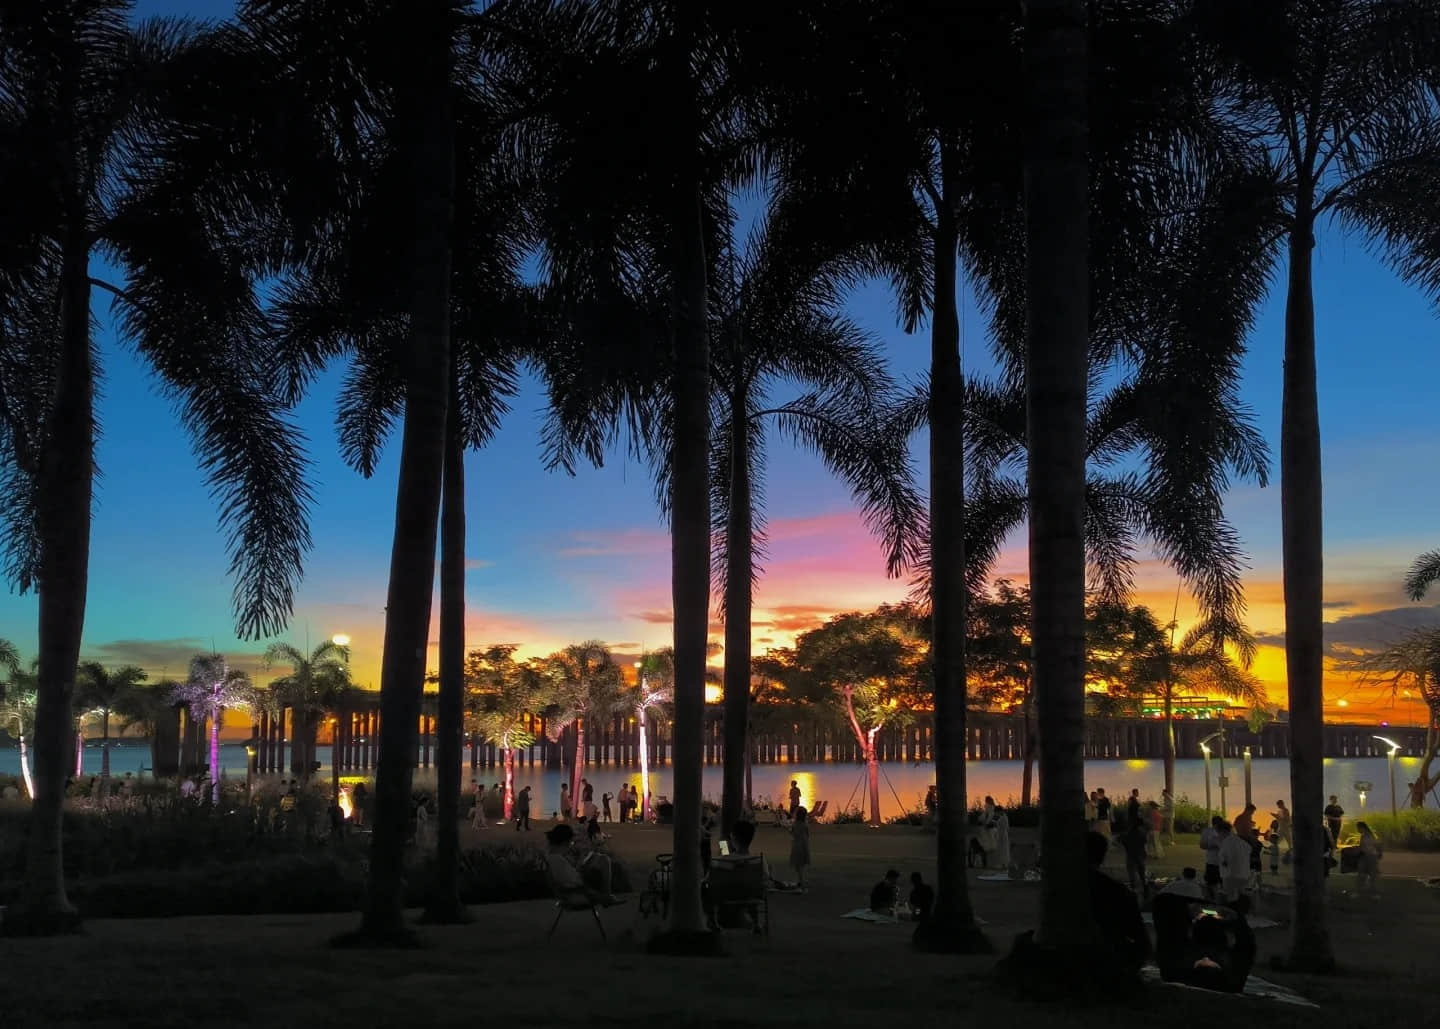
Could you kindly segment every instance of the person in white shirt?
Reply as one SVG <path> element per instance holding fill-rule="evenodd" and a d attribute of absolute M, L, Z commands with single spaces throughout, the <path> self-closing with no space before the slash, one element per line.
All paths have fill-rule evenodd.
<path fill-rule="evenodd" d="M 1231 824 L 1223 822 L 1218 828 L 1220 836 L 1219 854 L 1222 883 L 1221 893 L 1226 903 L 1232 904 L 1245 894 L 1249 885 L 1252 848 L 1248 840 L 1234 833 Z"/>
<path fill-rule="evenodd" d="M 1182 877 L 1168 882 L 1159 892 L 1163 894 L 1177 895 L 1194 900 L 1204 900 L 1204 891 L 1197 877 L 1196 869 L 1192 867 L 1185 867 L 1182 872 Z"/>
<path fill-rule="evenodd" d="M 1205 853 L 1205 868 L 1204 883 L 1205 891 L 1212 896 L 1221 884 L 1219 845 L 1220 841 L 1219 826 L 1225 822 L 1220 816 L 1213 816 L 1210 824 L 1203 829 L 1200 838 L 1200 846 Z"/>
<path fill-rule="evenodd" d="M 570 825 L 561 823 L 545 833 L 549 846 L 546 853 L 547 866 L 557 891 L 584 893 L 593 903 L 607 905 L 622 903 L 611 893 L 612 867 L 608 856 L 595 850 L 580 853 L 574 846 L 574 833 Z M 595 868 L 602 888 L 597 891 L 584 881 L 581 868 Z"/>

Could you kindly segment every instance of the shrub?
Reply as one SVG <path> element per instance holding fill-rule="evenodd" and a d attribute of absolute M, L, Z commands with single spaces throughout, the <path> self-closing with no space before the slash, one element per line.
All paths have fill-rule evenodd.
<path fill-rule="evenodd" d="M 1003 805 L 1011 828 L 1035 828 L 1039 826 L 1040 810 L 1038 805 L 1020 805 L 1011 796 Z M 968 813 L 969 824 L 977 825 L 981 822 L 984 809 L 982 803 L 974 803 Z"/>
<path fill-rule="evenodd" d="M 839 809 L 832 814 L 828 815 L 829 821 L 833 824 L 864 824 L 867 820 L 864 810 L 858 808 L 845 808 Z"/>
<path fill-rule="evenodd" d="M 1174 803 L 1174 831 L 1178 833 L 1200 833 L 1209 824 L 1212 813 L 1206 810 L 1203 806 L 1193 802 L 1186 796 L 1181 795 Z"/>
<path fill-rule="evenodd" d="M 924 826 L 926 815 L 922 809 L 921 811 L 909 811 L 885 819 L 885 824 L 903 826 Z"/>
<path fill-rule="evenodd" d="M 1440 811 L 1428 809 L 1409 809 L 1400 811 L 1398 815 L 1380 814 L 1369 814 L 1364 819 L 1385 848 L 1430 852 L 1440 851 Z"/>

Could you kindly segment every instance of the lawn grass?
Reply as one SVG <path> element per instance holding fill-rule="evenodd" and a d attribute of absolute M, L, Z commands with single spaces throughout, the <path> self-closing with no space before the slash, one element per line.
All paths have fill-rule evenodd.
<path fill-rule="evenodd" d="M 331 935 L 357 924 L 355 915 L 93 920 L 78 939 L 0 940 L 4 1004 L 0 1021 L 5 1027 L 131 1025 L 154 1029 L 175 1026 L 384 1027 L 487 1024 L 710 1026 L 881 1026 L 982 1023 L 1046 1024 L 1047 1029 L 1144 1024 L 1176 1029 L 1212 1029 L 1218 1021 L 1263 1019 L 1266 1029 L 1318 1024 L 1440 1025 L 1433 1008 L 1436 944 L 1440 942 L 1440 892 L 1395 877 L 1377 902 L 1351 896 L 1352 876 L 1332 880 L 1332 925 L 1342 974 L 1320 980 L 1256 971 L 1288 984 L 1325 1006 L 1325 1012 L 1157 986 L 1119 1000 L 1116 1009 L 1037 1008 L 1004 995 L 988 978 L 995 959 L 921 955 L 909 949 L 910 928 L 841 920 L 840 913 L 863 904 L 870 885 L 890 867 L 933 877 L 933 835 L 905 827 L 817 826 L 811 836 L 816 865 L 807 894 L 771 894 L 772 935 L 767 943 L 740 931 L 725 934 L 726 955 L 716 959 L 652 957 L 642 947 L 655 922 L 640 919 L 634 897 L 604 913 L 611 944 L 604 946 L 588 916 L 567 913 L 548 947 L 544 938 L 554 911 L 545 900 L 482 906 L 472 926 L 420 929 L 426 948 L 417 952 L 338 952 L 325 946 Z M 1032 885 L 973 883 L 973 901 L 999 951 L 1032 922 L 1038 891 Z M 641 881 L 656 852 L 670 850 L 668 830 L 637 826 L 616 832 L 613 849 Z M 782 875 L 789 839 L 781 830 L 762 828 L 756 842 Z M 1285 928 L 1259 932 L 1262 964 L 1288 945 Z M 466 844 L 516 840 L 512 829 L 466 830 Z M 1158 870 L 1177 868 L 1199 849 L 1181 840 Z"/>

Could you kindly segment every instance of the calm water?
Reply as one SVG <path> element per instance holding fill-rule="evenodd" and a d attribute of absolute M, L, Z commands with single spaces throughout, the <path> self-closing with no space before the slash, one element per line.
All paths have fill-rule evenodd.
<path fill-rule="evenodd" d="M 798 780 L 806 806 L 828 800 L 831 812 L 864 804 L 864 767 L 853 764 L 755 765 L 752 775 L 755 798 L 785 798 L 791 778 Z M 1367 780 L 1375 786 L 1365 805 L 1370 809 L 1389 809 L 1389 771 L 1386 758 L 1334 759 L 1324 761 L 1325 794 L 1336 794 L 1347 811 L 1358 812 L 1361 806 L 1354 785 Z M 1143 797 L 1158 797 L 1163 784 L 1163 763 L 1157 760 L 1099 760 L 1086 762 L 1086 788 L 1103 787 L 1116 798 L 1139 786 Z M 881 763 L 881 812 L 884 817 L 921 807 L 926 789 L 934 780 L 931 764 Z M 1019 800 L 1022 770 L 1019 761 L 981 761 L 968 763 L 968 791 L 972 800 L 990 794 L 1001 802 Z M 1262 811 L 1269 811 L 1278 797 L 1289 801 L 1289 762 L 1282 759 L 1253 761 L 1251 794 Z M 516 769 L 516 788 L 531 785 L 537 813 L 547 814 L 559 806 L 559 788 L 564 772 L 521 767 Z M 1176 794 L 1202 804 L 1206 798 L 1204 761 L 1189 759 L 1176 762 Z M 148 743 L 111 744 L 111 773 L 137 772 L 150 761 Z M 599 766 L 587 772 L 599 798 L 604 792 L 616 793 L 621 782 L 640 784 L 638 770 Z M 1226 760 L 1229 783 L 1225 806 L 1233 812 L 1244 804 L 1243 762 Z M 228 778 L 243 778 L 245 763 L 243 746 L 227 745 L 221 747 L 221 764 Z M 1421 762 L 1419 758 L 1398 758 L 1396 776 L 1402 806 L 1407 782 L 1413 780 Z M 721 767 L 708 765 L 702 774 L 705 795 L 718 801 L 721 791 Z M 651 790 L 657 798 L 672 791 L 671 768 L 667 766 L 651 772 Z M 0 749 L 0 775 L 19 774 L 18 749 Z M 99 774 L 101 749 L 95 744 L 84 749 L 84 774 Z M 1212 804 L 1219 809 L 1218 764 L 1212 762 Z M 487 785 L 501 780 L 501 769 L 491 768 L 477 774 Z M 317 755 L 328 771 L 329 747 L 320 746 Z M 471 776 L 467 754 L 463 781 L 468 785 Z"/>

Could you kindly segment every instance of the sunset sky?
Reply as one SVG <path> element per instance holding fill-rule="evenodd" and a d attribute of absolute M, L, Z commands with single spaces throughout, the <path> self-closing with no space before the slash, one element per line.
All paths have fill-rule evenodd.
<path fill-rule="evenodd" d="M 1332 644 L 1365 647 L 1416 624 L 1440 624 L 1440 606 L 1409 604 L 1399 586 L 1405 568 L 1418 552 L 1440 545 L 1440 411 L 1435 401 L 1440 372 L 1439 321 L 1423 296 L 1399 283 L 1357 240 L 1331 232 L 1322 236 L 1315 268 L 1326 505 L 1326 601 Z M 538 438 L 543 398 L 529 380 L 493 445 L 468 459 L 467 643 L 514 642 L 537 654 L 586 637 L 604 639 L 626 654 L 669 643 L 668 537 L 657 516 L 648 470 L 615 453 L 602 470 L 585 470 L 573 479 L 542 470 Z M 154 676 L 182 676 L 189 656 L 212 645 L 246 665 L 265 645 L 235 640 L 225 556 L 213 506 L 173 412 L 149 375 L 113 336 L 102 297 L 97 297 L 103 370 L 97 491 L 84 655 L 110 664 L 139 663 Z M 296 413 L 314 460 L 313 548 L 288 639 L 302 646 L 342 631 L 351 637 L 357 681 L 377 685 L 398 456 L 398 434 L 373 480 L 363 480 L 338 460 L 333 414 L 340 369 L 334 368 Z M 867 537 L 845 491 L 814 459 L 775 442 L 767 475 L 770 558 L 758 591 L 755 633 L 757 651 L 783 643 L 832 614 L 904 597 L 907 582 L 886 580 L 880 551 Z M 1232 490 L 1227 507 L 1248 548 L 1250 621 L 1265 644 L 1256 669 L 1283 706 L 1284 675 L 1278 471 L 1283 295 L 1273 289 L 1250 344 L 1243 393 L 1272 449 L 1272 484 L 1266 490 L 1247 483 Z M 927 340 L 900 331 L 889 294 L 877 283 L 851 297 L 849 312 L 884 342 L 897 378 L 914 379 L 925 367 Z M 1334 674 L 1327 683 L 1327 714 L 1410 722 L 1422 716 L 1418 705 L 1405 707 Z M 35 597 L 0 594 L 0 634 L 35 653 Z M 990 368 L 984 322 L 964 285 L 965 364 L 972 374 Z M 1142 567 L 1140 599 L 1168 618 L 1177 585 L 1173 573 L 1153 560 Z M 1011 540 L 995 570 L 998 576 L 1025 579 L 1024 534 Z M 226 13 L 229 3 L 142 3 L 144 12 Z M 923 461 L 924 436 L 916 439 L 917 468 Z M 1182 619 L 1194 607 L 1182 598 Z"/>

